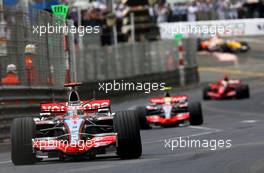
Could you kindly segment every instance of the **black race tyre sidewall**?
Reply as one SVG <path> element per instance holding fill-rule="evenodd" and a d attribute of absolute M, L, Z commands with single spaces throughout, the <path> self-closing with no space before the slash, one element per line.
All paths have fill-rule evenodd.
<path fill-rule="evenodd" d="M 136 115 L 135 111 L 120 111 L 119 113 L 118 111 L 114 117 L 113 122 L 115 131 L 117 134 L 117 152 L 118 156 L 122 159 L 134 159 L 139 158 L 142 154 L 142 146 L 141 141 L 139 124 Z"/>
<path fill-rule="evenodd" d="M 244 98 L 250 98 L 250 89 L 248 85 L 245 85 L 244 88 L 243 92 Z"/>
<path fill-rule="evenodd" d="M 190 117 L 189 119 L 190 125 L 199 125 L 203 124 L 203 119 L 202 108 L 200 102 L 192 102 L 194 103 L 190 103 L 189 107 Z"/>
<path fill-rule="evenodd" d="M 236 96 L 237 99 L 243 99 L 244 97 L 244 95 L 243 90 L 241 86 L 239 86 L 235 88 Z"/>
<path fill-rule="evenodd" d="M 12 162 L 16 165 L 34 164 L 36 160 L 35 154 L 33 153 L 32 144 L 32 139 L 33 137 L 34 139 L 36 126 L 34 121 L 33 118 L 29 117 L 24 117 L 26 118 L 18 118 L 13 121 L 11 128 L 11 158 Z"/>

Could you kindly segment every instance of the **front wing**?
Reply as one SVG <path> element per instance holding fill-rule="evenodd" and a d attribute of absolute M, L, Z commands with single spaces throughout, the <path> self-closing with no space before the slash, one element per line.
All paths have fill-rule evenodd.
<path fill-rule="evenodd" d="M 187 113 L 180 113 L 175 115 L 170 118 L 165 118 L 164 116 L 158 115 L 150 115 L 145 118 L 147 118 L 147 122 L 151 124 L 164 125 L 176 124 L 177 122 L 181 121 L 188 120 L 190 115 L 188 111 Z"/>
<path fill-rule="evenodd" d="M 225 99 L 232 98 L 236 96 L 236 92 L 235 91 L 231 91 L 223 94 L 215 92 L 212 92 L 210 91 L 206 94 L 213 99 Z"/>
<path fill-rule="evenodd" d="M 33 139 L 32 142 L 32 143 L 34 150 L 41 151 L 58 151 L 62 152 L 66 154 L 81 154 L 85 153 L 91 149 L 93 148 L 109 146 L 110 145 L 114 145 L 116 142 L 116 135 L 111 135 L 109 136 L 95 137 L 89 140 L 83 141 L 81 140 L 77 143 L 69 143 L 66 141 L 59 140 L 55 139 L 49 139 L 47 138 L 44 140 L 40 138 Z"/>

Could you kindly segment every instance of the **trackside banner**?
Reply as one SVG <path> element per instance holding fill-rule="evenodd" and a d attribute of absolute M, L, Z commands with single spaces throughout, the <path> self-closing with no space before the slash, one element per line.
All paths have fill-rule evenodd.
<path fill-rule="evenodd" d="M 264 19 L 260 19 L 256 18 L 257 19 L 248 19 L 226 20 L 215 20 L 209 21 L 187 22 L 165 23 L 163 23 L 159 24 L 161 36 L 162 39 L 174 39 L 175 35 L 178 34 L 183 34 L 185 38 L 196 37 L 208 37 L 212 36 L 217 35 L 224 37 L 229 36 L 247 36 L 260 35 L 264 35 Z"/>

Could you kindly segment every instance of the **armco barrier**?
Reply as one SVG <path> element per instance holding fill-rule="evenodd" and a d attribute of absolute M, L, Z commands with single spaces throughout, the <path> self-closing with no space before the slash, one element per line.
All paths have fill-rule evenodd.
<path fill-rule="evenodd" d="M 35 87 L 31 88 L 25 87 L 19 87 L 15 86 L 17 87 L 0 87 L 0 138 L 0 142 L 4 140 L 5 139 L 9 138 L 10 134 L 10 127 L 11 121 L 15 118 L 28 116 L 32 116 L 38 113 L 39 113 L 40 109 L 39 107 L 40 103 L 48 102 L 56 100 L 59 101 L 64 99 L 65 94 L 65 90 L 59 89 L 54 89 L 46 87 Z"/>

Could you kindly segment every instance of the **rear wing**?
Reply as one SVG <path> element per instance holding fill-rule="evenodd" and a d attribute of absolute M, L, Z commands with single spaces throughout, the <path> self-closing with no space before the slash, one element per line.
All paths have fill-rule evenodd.
<path fill-rule="evenodd" d="M 165 97 L 158 97 L 154 98 L 150 98 L 149 101 L 150 103 L 157 104 L 163 104 L 165 103 L 165 99 L 168 99 Z M 167 98 L 171 99 L 171 103 L 176 103 L 182 100 L 185 100 L 189 98 L 186 96 L 171 96 L 173 97 L 169 97 Z"/>
<path fill-rule="evenodd" d="M 90 101 L 92 100 L 83 101 L 81 105 L 79 106 L 85 111 L 94 111 L 103 108 L 110 108 L 110 99 L 100 99 Z M 40 105 L 41 109 L 41 112 L 48 112 L 56 114 L 59 114 L 66 113 L 68 105 L 68 103 L 66 102 L 60 102 L 58 103 L 50 103 L 42 104 Z"/>
<path fill-rule="evenodd" d="M 58 113 L 62 113 L 67 111 L 67 102 L 61 102 L 57 103 L 48 103 L 42 104 L 40 105 L 41 111 L 42 112 Z"/>
<path fill-rule="evenodd" d="M 82 107 L 84 108 L 84 111 L 95 110 L 101 109 L 104 108 L 110 108 L 110 99 L 96 99 L 98 100 L 88 101 L 83 101 Z"/>

